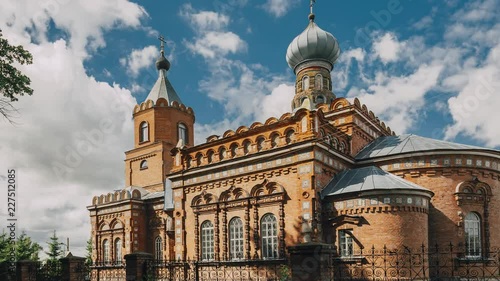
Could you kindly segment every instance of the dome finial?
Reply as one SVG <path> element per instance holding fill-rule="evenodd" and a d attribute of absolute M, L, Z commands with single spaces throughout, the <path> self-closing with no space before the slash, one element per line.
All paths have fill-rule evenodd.
<path fill-rule="evenodd" d="M 310 21 L 314 21 L 315 16 L 313 12 L 313 8 L 316 1 L 317 0 L 310 0 L 310 13 L 308 17 Z"/>
<path fill-rule="evenodd" d="M 170 62 L 165 58 L 164 53 L 164 43 L 166 42 L 163 36 L 161 34 L 158 38 L 158 41 L 159 39 L 161 43 L 160 46 L 160 56 L 157 60 L 156 62 L 156 66 L 158 70 L 166 70 L 168 71 L 170 67 Z"/>

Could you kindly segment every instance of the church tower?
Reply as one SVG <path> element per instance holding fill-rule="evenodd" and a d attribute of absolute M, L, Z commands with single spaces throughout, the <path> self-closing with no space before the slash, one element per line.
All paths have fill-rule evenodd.
<path fill-rule="evenodd" d="M 161 47 L 161 53 L 156 62 L 159 77 L 144 102 L 135 106 L 133 113 L 134 125 L 134 149 L 126 152 L 125 168 L 126 186 L 142 187 L 150 191 L 162 191 L 166 176 L 173 166 L 171 152 L 174 147 L 194 146 L 194 128 L 195 117 L 192 109 L 184 105 L 167 77 L 167 73 L 170 67 L 170 63 L 164 56 L 164 39 L 160 35 Z"/>
<path fill-rule="evenodd" d="M 332 85 L 330 73 L 333 69 L 334 64 L 340 55 L 340 50 L 339 45 L 336 39 L 332 34 L 321 29 L 314 21 L 313 7 L 314 1 L 311 1 L 309 19 L 309 23 L 305 30 L 292 41 L 287 50 L 286 59 L 288 64 L 294 71 L 296 75 L 295 94 L 292 104 L 292 111 L 301 108 L 314 109 L 319 104 L 325 103 L 329 104 L 336 98 L 332 90 Z"/>

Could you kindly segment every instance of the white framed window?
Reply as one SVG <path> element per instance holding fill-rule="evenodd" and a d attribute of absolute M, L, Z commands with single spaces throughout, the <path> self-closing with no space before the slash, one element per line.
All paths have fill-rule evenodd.
<path fill-rule="evenodd" d="M 202 223 L 201 228 L 201 258 L 203 261 L 207 261 L 214 260 L 214 229 L 213 225 L 210 220 L 209 222 L 208 220 Z"/>
<path fill-rule="evenodd" d="M 304 76 L 302 80 L 303 90 L 305 90 L 309 89 L 310 85 L 309 76 L 305 75 L 307 76 Z"/>
<path fill-rule="evenodd" d="M 322 90 L 323 88 L 323 76 L 320 74 L 316 74 L 315 77 L 315 89 L 318 90 Z M 321 101 L 324 102 L 324 101 L 325 100 Z"/>
<path fill-rule="evenodd" d="M 343 257 L 348 257 L 353 256 L 353 242 L 352 235 L 350 230 L 339 230 L 339 243 L 340 255 Z"/>
<path fill-rule="evenodd" d="M 120 238 L 115 239 L 114 252 L 115 255 L 114 260 L 116 264 L 121 264 L 122 258 L 122 242 Z"/>
<path fill-rule="evenodd" d="M 481 221 L 479 216 L 475 212 L 471 212 L 466 215 L 464 222 L 465 241 L 466 249 L 466 257 L 471 258 L 477 258 L 481 257 Z"/>
<path fill-rule="evenodd" d="M 182 140 L 184 145 L 188 143 L 188 133 L 186 125 L 182 123 L 179 123 L 178 126 L 178 140 Z"/>
<path fill-rule="evenodd" d="M 163 259 L 163 246 L 162 239 L 159 235 L 155 240 L 155 259 L 158 260 L 158 261 Z"/>
<path fill-rule="evenodd" d="M 262 254 L 262 258 L 267 259 L 279 258 L 278 251 L 278 239 L 277 222 L 276 217 L 272 214 L 268 213 L 263 216 L 261 220 L 261 224 Z"/>
<path fill-rule="evenodd" d="M 139 138 L 139 142 L 144 142 L 149 140 L 149 128 L 148 123 L 144 121 L 140 125 Z"/>
<path fill-rule="evenodd" d="M 244 258 L 244 243 L 243 224 L 242 220 L 238 217 L 236 217 L 230 220 L 229 227 L 229 235 L 230 257 L 231 260 L 239 260 Z"/>
<path fill-rule="evenodd" d="M 103 242 L 103 260 L 105 264 L 108 264 L 110 261 L 110 244 L 108 239 L 105 239 Z"/>

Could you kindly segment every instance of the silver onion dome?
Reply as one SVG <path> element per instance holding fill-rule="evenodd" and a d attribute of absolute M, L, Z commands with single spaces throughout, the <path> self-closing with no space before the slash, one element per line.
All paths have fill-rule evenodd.
<path fill-rule="evenodd" d="M 340 48 L 336 39 L 332 34 L 321 29 L 314 21 L 314 14 L 310 14 L 309 17 L 310 21 L 306 29 L 292 41 L 288 47 L 286 57 L 287 62 L 290 67 L 295 70 L 298 65 L 304 62 L 311 61 L 326 61 L 333 67 L 340 54 Z"/>

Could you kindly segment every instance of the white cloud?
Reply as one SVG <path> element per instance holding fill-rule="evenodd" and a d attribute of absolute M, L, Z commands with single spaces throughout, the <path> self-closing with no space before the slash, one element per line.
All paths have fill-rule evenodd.
<path fill-rule="evenodd" d="M 130 113 L 136 102 L 129 91 L 116 84 L 110 85 L 87 75 L 83 63 L 99 47 L 105 45 L 104 31 L 115 28 L 137 28 L 141 20 L 146 14 L 141 6 L 124 0 L 106 1 L 55 1 L 34 3 L 27 1 L 6 1 L 0 12 L 0 21 L 5 37 L 15 44 L 22 44 L 33 54 L 34 63 L 21 69 L 32 79 L 33 97 L 23 97 L 15 104 L 21 113 L 16 126 L 0 121 L 0 153 L 5 161 L 0 161 L 0 178 L 5 175 L 7 168 L 15 168 L 19 174 L 18 197 L 19 231 L 24 230 L 43 246 L 54 229 L 61 238 L 67 237 L 71 238 L 72 252 L 77 255 L 84 255 L 86 242 L 90 235 L 89 215 L 85 207 L 90 204 L 92 196 L 123 187 L 123 151 L 132 147 L 132 124 Z M 67 32 L 67 38 L 50 41 L 46 32 L 49 20 L 53 20 L 57 27 Z M 5 205 L 0 205 L 0 216 L 6 215 Z M 0 200 L 5 201 L 5 193 L 1 193 Z M 31 27 L 33 31 L 29 33 L 24 30 Z"/>
<path fill-rule="evenodd" d="M 230 53 L 235 53 L 240 52 L 246 50 L 247 45 L 239 36 L 231 32 L 218 32 L 212 31 L 205 34 L 195 39 L 194 43 L 186 41 L 184 42 L 188 49 L 190 49 L 193 53 L 197 53 L 205 58 L 213 58 L 217 56 L 224 56 Z"/>
<path fill-rule="evenodd" d="M 392 33 L 385 33 L 385 34 L 375 39 L 375 41 L 373 44 L 373 49 L 376 56 L 380 58 L 381 61 L 385 64 L 391 62 L 396 62 L 399 58 L 400 50 L 404 47 L 404 43 L 399 42 L 396 36 Z"/>
<path fill-rule="evenodd" d="M 227 27 L 230 21 L 229 16 L 211 11 L 202 11 L 198 12 L 189 4 L 185 4 L 181 10 L 180 15 L 186 19 L 189 20 L 194 30 L 220 30 Z"/>
<path fill-rule="evenodd" d="M 246 51 L 247 45 L 245 41 L 240 38 L 237 34 L 226 30 L 230 20 L 229 16 L 211 11 L 196 11 L 189 3 L 182 6 L 180 14 L 191 26 L 195 32 L 195 37 L 189 40 L 186 39 L 183 41 L 185 45 L 192 53 L 200 55 L 205 58 L 208 59 L 221 56 L 225 56 L 230 53 L 236 53 Z"/>
<path fill-rule="evenodd" d="M 422 65 L 417 71 L 407 76 L 392 76 L 382 72 L 376 72 L 374 83 L 366 89 L 352 88 L 347 95 L 350 97 L 358 97 L 362 103 L 364 103 L 378 116 L 395 131 L 400 134 L 408 131 L 417 121 L 419 112 L 425 104 L 425 94 L 437 85 L 439 76 L 443 67 L 439 65 Z"/>
<path fill-rule="evenodd" d="M 299 2 L 298 0 L 267 0 L 265 4 L 263 5 L 263 9 L 267 12 L 276 17 L 281 17 L 285 15 L 289 10 Z"/>
<path fill-rule="evenodd" d="M 500 43 L 496 47 L 491 50 L 484 64 L 478 67 L 471 67 L 456 75 L 449 78 L 452 82 L 448 83 L 458 82 L 459 94 L 453 97 L 448 100 L 449 109 L 454 121 L 452 125 L 448 126 L 446 130 L 446 138 L 451 139 L 462 133 L 476 139 L 483 141 L 489 146 L 500 146 L 500 134 L 498 126 L 494 120 L 498 120 L 500 116 L 498 109 L 500 105 L 500 82 L 498 79 L 500 76 Z"/>
<path fill-rule="evenodd" d="M 135 49 L 125 58 L 120 59 L 120 64 L 127 69 L 127 73 L 133 77 L 137 77 L 140 72 L 143 68 L 149 67 L 153 64 L 155 60 L 159 55 L 159 49 L 155 46 L 152 45 L 144 47 L 143 49 Z"/>

